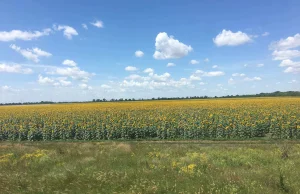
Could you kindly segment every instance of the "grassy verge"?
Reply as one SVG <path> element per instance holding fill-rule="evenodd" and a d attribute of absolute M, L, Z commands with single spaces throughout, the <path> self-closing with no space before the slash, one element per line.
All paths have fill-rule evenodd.
<path fill-rule="evenodd" d="M 4 142 L 0 143 L 0 183 L 1 193 L 296 193 L 300 191 L 300 144 L 296 141 L 248 141 L 244 142 L 238 141 L 229 142 L 223 141 L 167 141 L 121 142 L 115 142 Z"/>

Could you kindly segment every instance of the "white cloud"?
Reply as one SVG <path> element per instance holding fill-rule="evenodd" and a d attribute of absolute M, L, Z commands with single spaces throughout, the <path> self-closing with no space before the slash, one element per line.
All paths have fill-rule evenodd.
<path fill-rule="evenodd" d="M 269 45 L 269 49 L 274 50 L 285 50 L 293 48 L 296 48 L 300 46 L 300 34 L 296 34 L 296 35 L 289 37 L 285 39 L 280 39 L 282 40 L 276 41 L 274 42 Z"/>
<path fill-rule="evenodd" d="M 300 67 L 289 67 L 285 69 L 284 72 L 285 73 L 294 73 L 295 74 L 300 73 Z"/>
<path fill-rule="evenodd" d="M 57 67 L 52 71 L 46 73 L 53 75 L 57 75 L 69 77 L 75 80 L 78 80 L 84 82 L 88 82 L 90 78 L 94 75 L 93 73 L 89 73 L 80 69 L 79 67 L 69 67 L 63 68 Z"/>
<path fill-rule="evenodd" d="M 273 60 L 282 60 L 295 58 L 300 57 L 300 51 L 298 50 L 280 50 L 282 51 L 275 50 L 275 52 L 274 50 L 272 54 L 273 56 Z"/>
<path fill-rule="evenodd" d="M 200 82 L 199 85 L 206 85 L 206 83 L 202 82 Z"/>
<path fill-rule="evenodd" d="M 185 45 L 184 43 L 180 42 L 177 40 L 172 36 L 169 37 L 167 33 L 165 32 L 161 32 L 157 35 L 155 44 L 156 50 L 153 56 L 156 59 L 164 59 L 181 58 L 185 56 L 190 52 L 193 50 L 191 46 Z"/>
<path fill-rule="evenodd" d="M 52 56 L 52 54 L 48 52 L 42 50 L 36 47 L 32 49 L 33 52 L 40 57 L 48 57 Z"/>
<path fill-rule="evenodd" d="M 209 77 L 221 76 L 226 74 L 225 73 L 221 71 L 212 71 L 210 72 L 206 72 L 202 75 L 204 76 Z"/>
<path fill-rule="evenodd" d="M 102 83 L 101 88 L 106 89 L 110 89 L 111 87 L 111 86 L 104 84 L 103 85 Z"/>
<path fill-rule="evenodd" d="M 248 64 L 244 64 L 244 67 L 248 67 Z"/>
<path fill-rule="evenodd" d="M 283 60 L 280 64 L 279 66 L 282 67 L 287 67 L 284 71 L 284 73 L 300 73 L 300 62 L 295 62 L 289 59 L 285 59 L 287 60 Z"/>
<path fill-rule="evenodd" d="M 263 67 L 265 65 L 263 64 L 258 64 L 255 66 L 259 67 Z"/>
<path fill-rule="evenodd" d="M 19 89 L 15 89 L 10 86 L 4 85 L 6 86 L 2 86 L 1 89 L 2 91 L 7 92 L 19 92 L 20 90 Z"/>
<path fill-rule="evenodd" d="M 11 73 L 29 74 L 33 73 L 33 70 L 29 68 L 24 68 L 20 65 L 13 65 L 1 64 L 0 62 L 0 72 Z"/>
<path fill-rule="evenodd" d="M 55 81 L 55 80 L 48 77 L 44 77 L 41 75 L 39 75 L 38 78 L 38 83 L 44 85 L 49 85 L 54 83 Z"/>
<path fill-rule="evenodd" d="M 243 73 L 235 73 L 231 75 L 234 77 L 244 77 L 246 75 Z"/>
<path fill-rule="evenodd" d="M 72 82 L 67 80 L 69 78 L 67 77 L 59 77 L 55 79 L 55 80 L 59 81 L 52 84 L 55 86 L 60 86 L 65 87 L 73 85 L 72 84 Z"/>
<path fill-rule="evenodd" d="M 63 86 L 68 86 L 72 85 L 71 81 L 61 80 L 60 79 L 60 84 Z"/>
<path fill-rule="evenodd" d="M 92 90 L 92 87 L 87 85 L 88 84 L 81 83 L 83 84 L 79 84 L 79 87 L 84 90 Z"/>
<path fill-rule="evenodd" d="M 203 77 L 212 77 L 225 75 L 225 73 L 221 71 L 214 71 L 206 72 L 201 70 L 197 70 L 196 69 L 195 74 L 198 74 Z"/>
<path fill-rule="evenodd" d="M 255 77 L 251 78 L 248 77 L 244 78 L 244 81 L 260 81 L 263 80 L 259 77 Z"/>
<path fill-rule="evenodd" d="M 27 41 L 39 38 L 40 37 L 49 35 L 51 31 L 52 30 L 48 28 L 41 31 L 33 31 L 35 32 L 27 31 L 13 30 L 8 32 L 6 31 L 0 31 L 0 41 L 8 42 L 9 41 L 22 40 Z"/>
<path fill-rule="evenodd" d="M 190 63 L 191 64 L 196 65 L 194 64 L 199 64 L 199 61 L 195 60 L 191 60 Z"/>
<path fill-rule="evenodd" d="M 62 30 L 64 35 L 67 39 L 71 40 L 73 36 L 77 36 L 78 34 L 78 32 L 72 27 L 65 25 L 60 25 L 58 26 L 54 25 L 53 28 L 58 31 L 61 31 Z"/>
<path fill-rule="evenodd" d="M 244 44 L 252 41 L 250 37 L 247 34 L 240 31 L 236 32 L 235 33 L 229 30 L 223 29 L 223 31 L 216 36 L 213 40 L 213 41 L 216 45 L 220 47 L 221 46 L 236 46 Z"/>
<path fill-rule="evenodd" d="M 62 64 L 68 66 L 74 67 L 77 66 L 76 62 L 72 60 L 67 59 L 63 61 Z"/>
<path fill-rule="evenodd" d="M 287 83 L 290 83 L 288 84 L 298 83 L 298 81 L 297 80 L 293 80 Z"/>
<path fill-rule="evenodd" d="M 228 84 L 232 84 L 231 85 L 235 84 L 235 82 L 233 78 L 231 78 L 228 80 Z"/>
<path fill-rule="evenodd" d="M 83 28 L 87 30 L 88 29 L 87 25 L 83 23 L 82 26 Z"/>
<path fill-rule="evenodd" d="M 264 32 L 264 33 L 260 35 L 262 36 L 269 36 L 271 34 L 268 32 Z"/>
<path fill-rule="evenodd" d="M 16 51 L 22 55 L 24 57 L 29 60 L 31 60 L 37 63 L 38 61 L 39 63 L 39 60 L 38 55 L 35 54 L 31 51 L 27 49 L 28 50 L 22 49 L 19 47 L 13 44 L 9 46 L 11 47 L 10 48 Z"/>
<path fill-rule="evenodd" d="M 281 67 L 285 67 L 289 66 L 294 67 L 300 67 L 300 62 L 295 62 L 289 59 L 285 59 L 287 60 L 283 60 L 280 64 L 279 66 Z"/>
<path fill-rule="evenodd" d="M 144 55 L 144 54 L 141 50 L 137 50 L 135 53 L 135 56 L 138 57 L 143 57 Z"/>
<path fill-rule="evenodd" d="M 203 62 L 209 62 L 209 59 L 207 58 L 203 60 L 205 61 Z"/>
<path fill-rule="evenodd" d="M 219 67 L 217 65 L 213 65 L 212 68 L 214 68 L 214 69 Z"/>
<path fill-rule="evenodd" d="M 150 74 L 154 72 L 155 71 L 151 68 L 148 68 L 143 71 L 145 73 L 149 73 Z"/>
<path fill-rule="evenodd" d="M 197 81 L 201 80 L 200 76 L 195 75 L 191 75 L 190 78 L 191 81 Z"/>
<path fill-rule="evenodd" d="M 167 67 L 172 67 L 177 65 L 173 63 L 169 63 L 168 62 Z"/>
<path fill-rule="evenodd" d="M 96 22 L 91 22 L 90 24 L 98 28 L 103 28 L 104 26 L 102 21 L 98 20 L 94 21 Z"/>
<path fill-rule="evenodd" d="M 133 66 L 128 66 L 124 69 L 127 71 L 137 71 L 139 69 Z"/>
<path fill-rule="evenodd" d="M 150 77 L 145 77 L 135 74 L 131 74 L 131 75 L 125 78 L 125 79 L 132 80 L 150 80 Z"/>
<path fill-rule="evenodd" d="M 37 63 L 38 62 L 40 61 L 39 57 L 48 57 L 52 56 L 52 54 L 42 50 L 38 48 L 28 49 L 22 49 L 14 44 L 13 44 L 9 46 L 11 47 L 10 48 L 21 54 L 22 56 L 29 60 L 31 60 Z"/>
<path fill-rule="evenodd" d="M 170 79 L 156 80 L 142 81 L 140 82 L 132 80 L 129 81 L 125 80 L 122 82 L 120 84 L 121 87 L 130 88 L 134 87 L 135 88 L 142 88 L 146 90 L 151 89 L 151 90 L 156 89 L 160 89 L 158 90 L 164 89 L 162 90 L 173 88 L 177 88 L 188 87 L 192 88 L 195 86 L 191 84 L 191 81 L 185 78 L 182 78 L 178 81 Z M 170 76 L 166 73 L 161 76 L 166 77 L 170 78 L 168 77 Z"/>
<path fill-rule="evenodd" d="M 166 72 L 167 73 L 165 73 L 161 75 L 154 74 L 152 77 L 152 79 L 156 80 L 154 81 L 158 81 L 163 82 L 168 80 L 166 79 L 168 79 L 172 76 L 170 74 Z"/>

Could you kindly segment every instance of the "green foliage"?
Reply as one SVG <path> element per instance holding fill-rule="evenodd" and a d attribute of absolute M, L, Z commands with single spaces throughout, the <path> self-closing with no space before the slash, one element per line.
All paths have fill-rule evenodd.
<path fill-rule="evenodd" d="M 218 193 L 222 194 L 233 193 L 270 193 L 274 194 L 281 193 L 299 193 L 300 189 L 299 177 L 300 173 L 300 145 L 294 141 L 278 141 L 274 143 L 267 141 L 205 141 L 125 142 L 44 142 L 0 143 L 0 182 L 1 194 L 12 193 Z M 282 153 L 289 148 L 289 158 L 282 158 Z"/>

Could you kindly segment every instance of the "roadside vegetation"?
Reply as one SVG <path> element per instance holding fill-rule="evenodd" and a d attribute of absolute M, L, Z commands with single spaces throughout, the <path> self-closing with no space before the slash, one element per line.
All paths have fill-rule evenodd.
<path fill-rule="evenodd" d="M 245 141 L 241 142 L 219 141 L 171 141 L 163 142 L 159 141 L 125 142 L 109 142 L 24 142 L 20 143 L 8 142 L 0 142 L 0 183 L 1 193 L 138 193 L 250 193 L 299 193 L 300 189 L 300 146 L 298 142 L 290 141 L 271 142 L 267 141 Z"/>

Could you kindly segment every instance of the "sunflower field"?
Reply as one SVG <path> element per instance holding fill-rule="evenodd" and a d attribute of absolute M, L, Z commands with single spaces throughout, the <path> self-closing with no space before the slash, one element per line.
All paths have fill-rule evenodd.
<path fill-rule="evenodd" d="M 121 102 L 86 103 L 70 104 L 39 105 L 19 106 L 4 106 L 0 107 L 0 140 L 21 140 L 36 141 L 67 140 L 89 140 L 136 139 L 247 139 L 251 138 L 300 139 L 300 98 L 254 98 L 245 99 L 224 99 L 190 100 L 149 101 Z"/>

